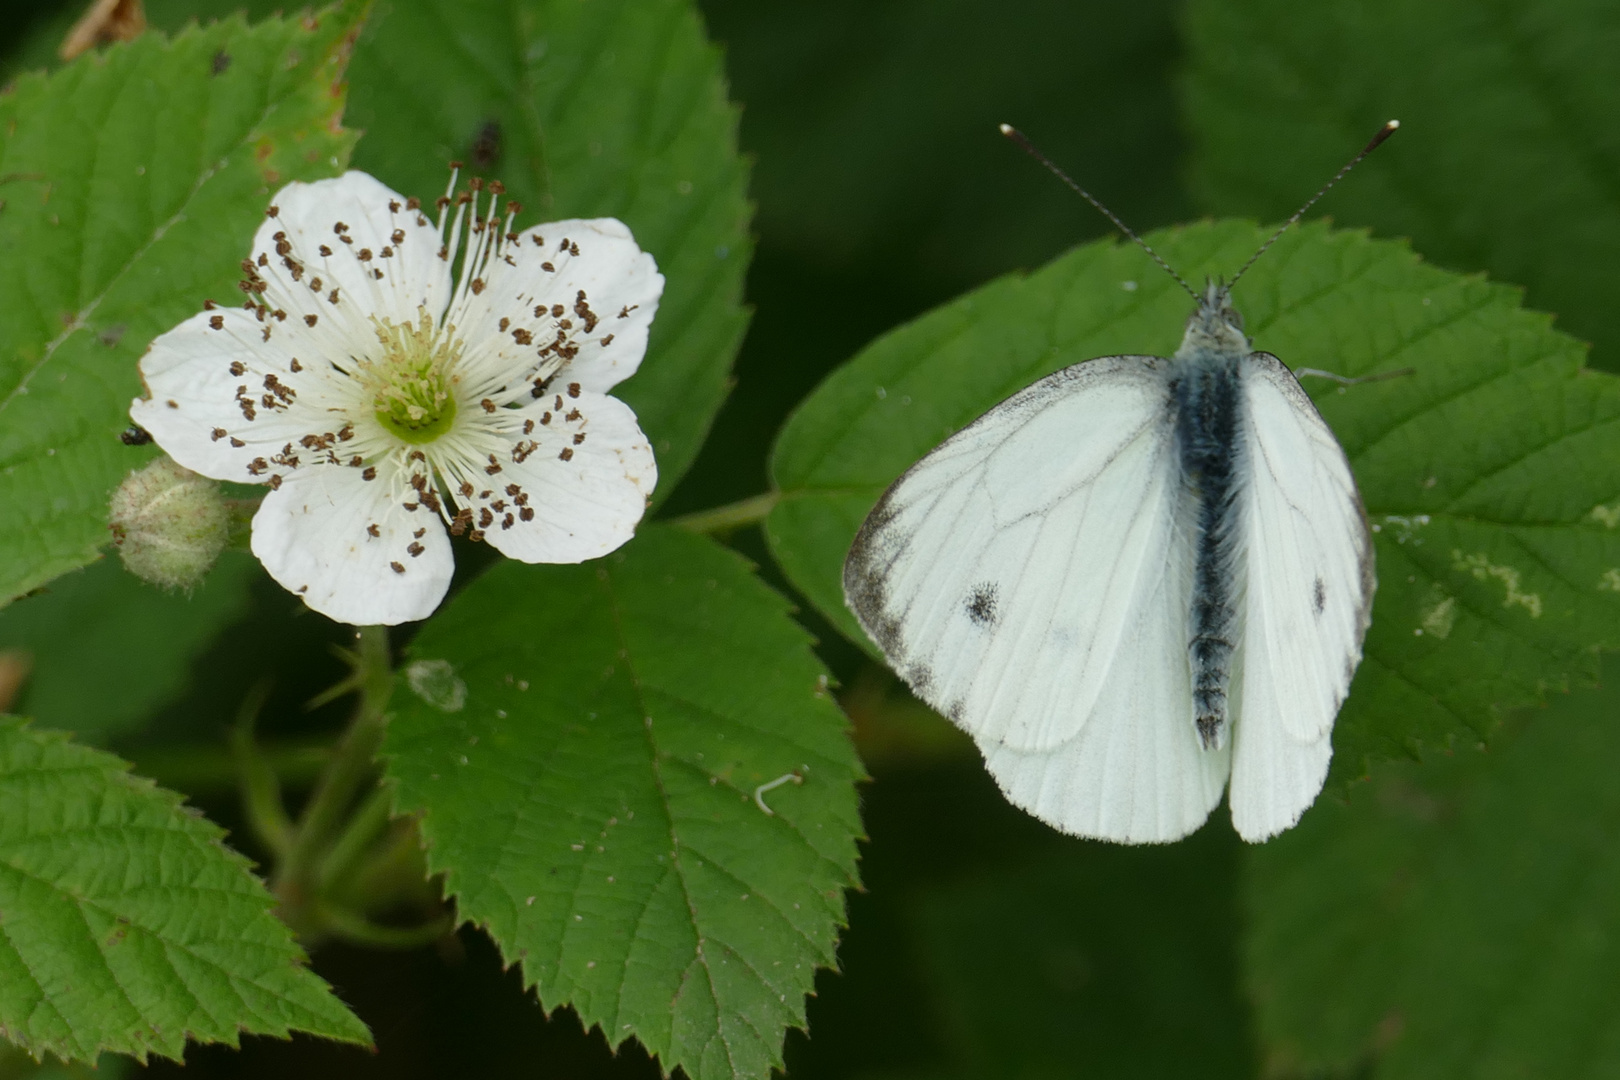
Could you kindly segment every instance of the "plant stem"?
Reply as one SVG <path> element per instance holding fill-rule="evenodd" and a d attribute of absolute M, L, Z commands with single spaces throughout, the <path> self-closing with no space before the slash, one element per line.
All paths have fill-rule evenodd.
<path fill-rule="evenodd" d="M 386 829 L 390 820 L 392 792 L 380 786 L 364 801 L 348 822 L 322 861 L 316 877 L 321 894 L 327 894 L 340 883 L 373 843 Z"/>
<path fill-rule="evenodd" d="M 237 766 L 243 798 L 244 811 L 254 832 L 263 844 L 279 858 L 285 855 L 293 837 L 293 827 L 282 800 L 279 780 L 274 769 L 258 749 L 254 735 L 254 728 L 258 714 L 269 694 L 270 684 L 266 680 L 253 688 L 240 709 L 237 723 L 231 735 L 231 750 Z"/>
<path fill-rule="evenodd" d="M 233 747 L 216 745 L 178 745 L 135 749 L 130 752 L 136 773 L 153 779 L 162 786 L 194 795 L 230 790 L 240 783 L 240 771 Z M 333 749 L 328 742 L 299 740 L 270 745 L 259 745 L 257 750 L 260 760 L 272 769 L 282 786 L 303 787 L 312 783 L 333 757 Z"/>
<path fill-rule="evenodd" d="M 398 928 L 383 926 L 371 921 L 361 914 L 340 906 L 322 905 L 318 911 L 320 921 L 338 937 L 357 944 L 380 948 L 411 949 L 433 942 L 453 929 L 455 917 L 449 912 L 416 927 Z"/>
<path fill-rule="evenodd" d="M 287 851 L 277 871 L 275 889 L 280 899 L 283 918 L 298 932 L 306 935 L 319 930 L 316 873 L 319 861 L 361 786 L 370 780 L 386 726 L 386 707 L 393 683 L 386 626 L 370 626 L 357 629 L 358 648 L 355 662 L 360 699 L 354 718 L 300 816 Z"/>
<path fill-rule="evenodd" d="M 729 533 L 737 529 L 761 523 L 778 501 L 781 493 L 772 491 L 722 506 L 669 519 L 668 524 L 694 532 L 712 535 Z"/>

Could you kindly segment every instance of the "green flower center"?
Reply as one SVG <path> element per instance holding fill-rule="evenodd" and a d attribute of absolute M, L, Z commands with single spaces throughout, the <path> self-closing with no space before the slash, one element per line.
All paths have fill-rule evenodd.
<path fill-rule="evenodd" d="M 431 315 L 423 308 L 416 323 L 399 324 L 372 318 L 381 348 L 380 354 L 361 362 L 378 422 L 404 442 L 415 445 L 430 444 L 452 428 L 457 413 L 456 368 L 462 349 L 453 332 L 435 333 Z"/>

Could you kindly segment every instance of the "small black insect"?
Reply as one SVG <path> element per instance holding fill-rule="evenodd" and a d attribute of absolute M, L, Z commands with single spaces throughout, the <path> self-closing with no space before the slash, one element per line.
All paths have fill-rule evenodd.
<path fill-rule="evenodd" d="M 125 444 L 131 446 L 141 446 L 151 443 L 153 438 L 149 431 L 137 425 L 132 425 L 120 433 L 119 438 Z"/>
<path fill-rule="evenodd" d="M 216 76 L 226 71 L 232 62 L 232 58 L 228 53 L 223 50 L 219 50 L 214 55 L 212 59 L 212 73 Z"/>
<path fill-rule="evenodd" d="M 471 145 L 469 155 L 474 165 L 480 169 L 489 169 L 499 160 L 502 150 L 502 128 L 498 121 L 492 119 L 484 124 L 478 132 Z"/>

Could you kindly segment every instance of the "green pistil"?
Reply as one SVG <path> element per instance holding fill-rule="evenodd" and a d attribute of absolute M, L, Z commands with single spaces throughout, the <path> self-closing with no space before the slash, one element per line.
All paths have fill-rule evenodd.
<path fill-rule="evenodd" d="M 385 428 L 408 444 L 421 445 L 433 442 L 452 427 L 458 410 L 451 376 L 460 352 L 459 343 L 452 343 L 453 334 L 434 335 L 431 316 L 422 309 L 416 326 L 376 320 L 376 332 L 384 354 L 364 364 L 373 389 L 373 405 L 376 417 Z"/>
<path fill-rule="evenodd" d="M 431 443 L 451 428 L 458 410 L 453 396 L 448 396 L 439 405 L 424 405 L 394 400 L 386 405 L 379 399 L 376 417 L 383 426 L 408 444 L 419 445 Z"/>

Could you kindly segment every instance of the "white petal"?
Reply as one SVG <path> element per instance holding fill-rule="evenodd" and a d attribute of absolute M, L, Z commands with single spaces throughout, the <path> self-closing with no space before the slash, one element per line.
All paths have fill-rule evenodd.
<path fill-rule="evenodd" d="M 306 341 L 289 332 L 263 338 L 265 323 L 241 308 L 201 312 L 154 340 L 139 367 L 150 397 L 133 401 L 129 414 L 181 465 L 212 478 L 241 482 L 264 482 L 270 472 L 249 472 L 254 459 L 271 457 L 309 433 L 324 433 L 334 425 L 328 399 L 331 388 L 319 364 L 300 362 L 297 353 L 310 356 Z"/>
<path fill-rule="evenodd" d="M 504 252 L 512 261 L 497 257 L 484 272 L 487 287 L 477 296 L 469 295 L 451 321 L 456 322 L 471 358 L 488 343 L 509 342 L 517 317 L 534 320 L 534 306 L 561 313 L 529 328 L 535 339 L 525 359 L 563 358 L 561 383 L 577 382 L 585 389 L 604 393 L 635 372 L 645 352 L 649 328 L 665 285 L 652 256 L 641 251 L 625 225 L 613 218 L 587 220 L 573 219 L 539 225 L 524 231 Z M 498 326 L 502 317 L 515 321 L 504 333 Z"/>
<path fill-rule="evenodd" d="M 440 258 L 441 237 L 426 213 L 406 208 L 407 199 L 364 172 L 351 171 L 335 179 L 287 184 L 271 201 L 277 216 L 268 217 L 255 236 L 250 259 L 268 286 L 259 298 L 274 310 L 286 310 L 289 325 L 312 330 L 327 346 L 331 360 L 347 357 L 354 341 L 376 343 L 371 316 L 396 322 L 415 321 L 422 306 L 438 321 L 450 299 L 451 271 L 449 260 Z M 316 325 L 308 328 L 308 316 L 316 316 Z"/>
<path fill-rule="evenodd" d="M 549 396 L 521 410 L 523 416 L 536 420 L 533 432 L 525 438 L 537 445 L 519 461 L 508 459 L 490 482 L 508 504 L 484 529 L 488 542 L 507 556 L 527 562 L 575 563 L 605 555 L 631 539 L 656 483 L 657 469 L 651 448 L 630 407 L 610 396 L 581 391 L 577 398 Z M 525 522 L 506 488 L 516 483 L 536 514 Z M 483 504 L 475 501 L 472 509 L 481 515 Z"/>
<path fill-rule="evenodd" d="M 426 618 L 438 606 L 450 585 L 454 557 L 442 522 L 425 507 L 409 512 L 390 493 L 386 480 L 363 481 L 358 470 L 328 466 L 303 469 L 266 497 L 253 521 L 251 548 L 273 578 L 315 610 L 335 620 L 356 625 L 392 625 Z M 369 526 L 375 526 L 378 536 L 369 535 Z"/>

